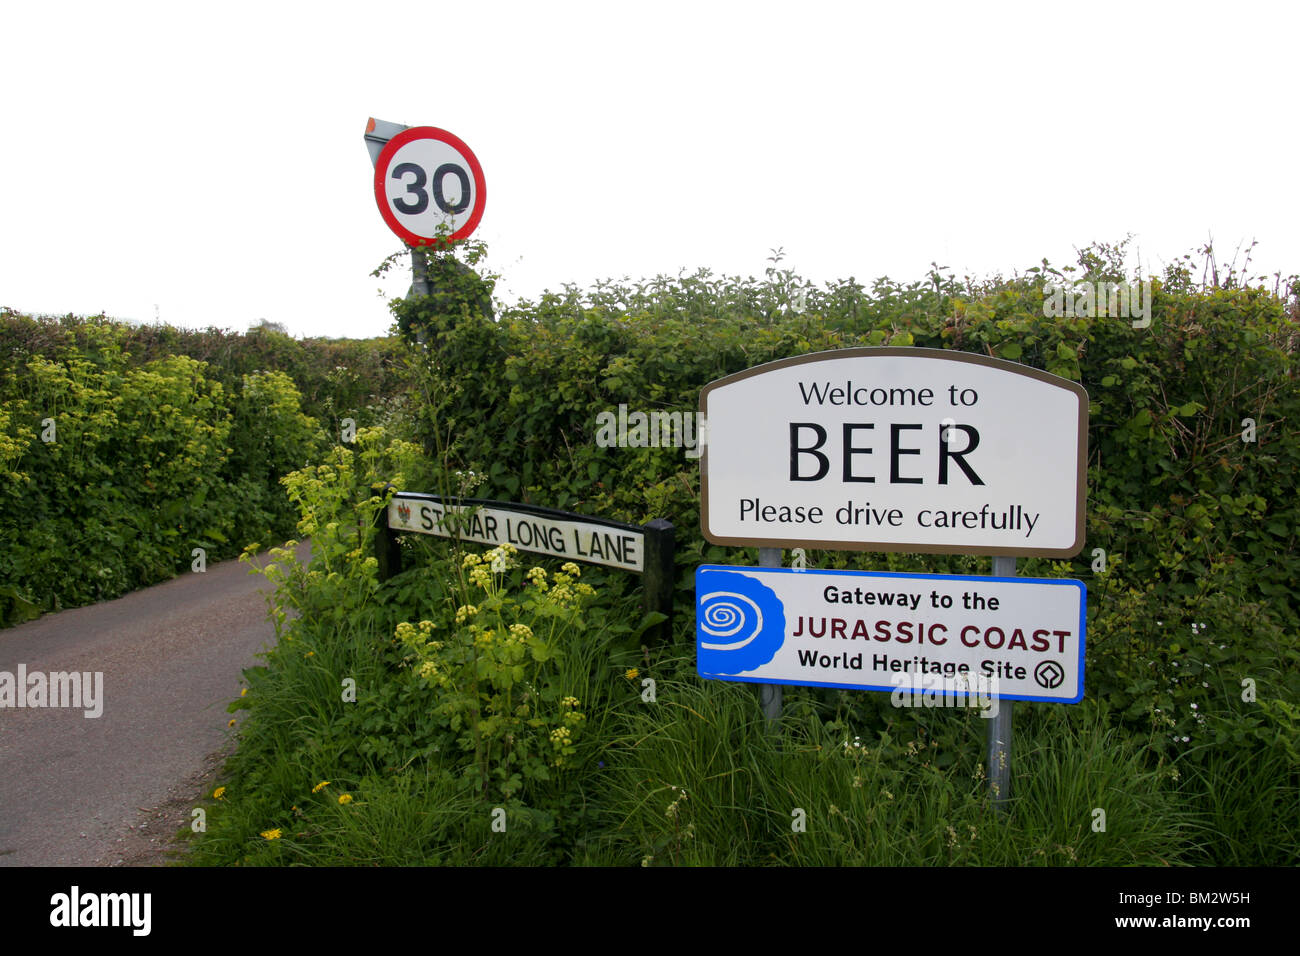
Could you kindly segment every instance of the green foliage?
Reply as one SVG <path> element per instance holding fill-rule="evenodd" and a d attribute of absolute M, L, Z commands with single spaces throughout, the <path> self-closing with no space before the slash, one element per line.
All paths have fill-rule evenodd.
<path fill-rule="evenodd" d="M 459 807 L 430 830 L 446 837 L 445 826 L 460 826 L 461 846 L 423 847 L 423 860 L 508 863 L 510 854 L 487 843 L 489 814 L 500 806 L 511 830 L 526 834 L 539 859 L 559 861 L 584 821 L 583 794 L 573 789 L 574 772 L 596 762 L 599 743 L 585 741 L 589 706 L 601 707 L 602 690 L 592 679 L 593 661 L 621 629 L 612 625 L 576 566 L 522 571 L 511 548 L 463 555 L 436 541 L 422 559 L 384 585 L 377 578 L 374 516 L 385 500 L 370 489 L 385 478 L 399 488 L 433 481 L 416 448 L 375 428 L 359 430 L 355 447 L 336 446 L 321 464 L 286 476 L 284 482 L 300 511 L 299 532 L 311 538 L 311 561 L 300 561 L 296 542 L 271 550 L 272 563 L 255 569 L 277 587 L 270 608 L 280 639 L 262 667 L 245 672 L 248 688 L 231 710 L 248 711 L 227 789 L 213 809 L 210 831 L 199 843 L 197 860 L 275 862 L 288 853 L 318 860 L 325 834 L 337 843 L 327 856 L 334 862 L 377 839 L 373 809 L 389 800 L 414 814 L 438 793 L 438 806 Z M 325 779 L 355 792 L 355 802 L 342 816 L 331 806 L 327 826 L 315 812 L 307 822 L 308 788 Z M 411 850 L 385 843 L 383 863 L 407 858 Z M 485 842 L 471 854 L 463 842 L 477 832 Z"/>
<path fill-rule="evenodd" d="M 1295 321 L 1286 298 L 1239 282 L 1206 290 L 1188 283 L 1152 281 L 1152 325 L 1143 329 L 1114 316 L 1047 317 L 1044 306 L 1047 284 L 1122 279 L 1123 244 L 1088 247 L 1076 267 L 1035 266 L 1024 277 L 961 283 L 935 269 L 925 281 L 904 285 L 880 278 L 869 291 L 852 280 L 813 289 L 773 261 L 765 281 L 697 275 L 630 284 L 602 283 L 586 295 L 573 288 L 510 308 L 495 321 L 472 307 L 473 288 L 456 286 L 438 300 L 410 299 L 392 303 L 400 327 L 410 332 L 420 439 L 452 466 L 486 476 L 480 495 L 567 508 L 634 522 L 662 516 L 677 525 L 683 598 L 695 564 L 723 554 L 699 538 L 698 463 L 679 448 L 602 448 L 596 442 L 598 416 L 619 408 L 690 413 L 708 381 L 777 358 L 842 347 L 902 344 L 1003 356 L 1083 383 L 1090 393 L 1088 550 L 1059 570 L 1093 582 L 1091 547 L 1106 549 L 1111 583 L 1121 588 L 1157 585 L 1179 606 L 1206 592 L 1215 568 L 1240 598 L 1263 597 L 1264 613 L 1285 629 L 1300 626 L 1300 603 L 1291 584 L 1300 570 L 1294 477 L 1300 467 L 1300 393 L 1295 386 Z M 902 570 L 921 566 L 914 556 L 871 556 L 870 566 Z M 815 566 L 861 567 L 861 555 L 812 555 Z M 960 571 L 964 560 L 925 558 L 927 570 Z M 1257 424 L 1257 442 L 1242 441 L 1246 417 Z"/>
<path fill-rule="evenodd" d="M 516 550 L 508 544 L 490 550 L 482 559 L 471 551 L 462 562 L 472 583 L 476 603 L 460 605 L 451 621 L 398 624 L 395 635 L 412 653 L 407 656 L 418 678 L 431 690 L 430 708 L 442 718 L 462 751 L 471 754 L 482 792 L 511 798 L 530 780 L 548 781 L 553 768 L 563 768 L 577 751 L 575 744 L 586 718 L 579 699 L 565 692 L 557 665 L 566 647 L 581 639 L 585 626 L 580 603 L 595 590 L 583 582 L 571 583 L 581 574 L 578 566 L 568 562 L 548 588 L 545 569 L 535 566 L 525 587 L 513 571 Z"/>
<path fill-rule="evenodd" d="M 1180 854 L 1182 840 L 1196 828 L 1195 812 L 1181 809 L 1162 772 L 1145 767 L 1139 748 L 1124 738 L 1094 708 L 1037 710 L 1018 717 L 1012 812 L 1001 816 L 989 804 L 981 751 L 982 721 L 971 712 L 897 711 L 885 726 L 870 731 L 843 711 L 819 720 L 798 696 L 788 702 L 779 733 L 765 724 L 751 693 L 733 684 L 662 679 L 664 707 L 636 710 L 610 751 L 616 756 L 610 787 L 616 797 L 603 839 L 590 862 L 653 865 L 807 865 L 830 866 L 1040 865 L 1123 865 L 1164 863 Z M 1106 809 L 1106 832 L 1093 830 L 1094 808 Z"/>
<path fill-rule="evenodd" d="M 960 282 L 936 268 L 919 283 L 842 281 L 813 289 L 774 259 L 763 280 L 697 275 L 566 290 L 492 314 L 481 303 L 492 284 L 435 258 L 440 295 L 393 302 L 410 370 L 412 424 L 423 453 L 379 430 L 288 480 L 317 556 L 308 567 L 277 553 L 275 612 L 283 637 L 236 706 L 248 710 L 227 791 L 198 847 L 202 862 L 436 862 L 760 865 L 1190 865 L 1290 863 L 1300 845 L 1300 696 L 1297 513 L 1296 283 L 1271 291 L 1228 274 L 1198 285 L 1184 262 L 1154 281 L 1150 326 L 1112 316 L 1045 316 L 1048 283 L 1123 280 L 1124 243 L 1083 249 L 1077 267 L 1036 266 L 1020 277 Z M 885 695 L 788 688 L 779 726 L 765 724 L 750 686 L 700 680 L 693 670 L 693 568 L 703 561 L 753 563 L 753 556 L 710 545 L 699 536 L 698 463 L 679 448 L 602 448 L 594 441 L 598 414 L 618 408 L 692 412 L 704 383 L 766 361 L 827 349 L 888 344 L 954 349 L 1001 356 L 1084 383 L 1090 394 L 1088 545 L 1074 561 L 1024 560 L 1022 574 L 1081 578 L 1089 585 L 1087 697 L 1079 706 L 1016 704 L 1012 804 L 1005 816 L 990 810 L 982 761 L 984 723 L 970 711 L 894 709 Z M 373 483 L 526 501 L 634 522 L 665 516 L 677 526 L 679 586 L 673 643 L 641 649 L 632 587 L 623 576 L 584 568 L 595 591 L 579 616 L 557 616 L 519 568 L 483 566 L 448 543 L 409 536 L 401 543 L 407 570 L 385 583 L 374 574 Z M 810 566 L 981 573 L 987 562 L 976 558 L 810 552 Z M 311 792 L 322 779 L 356 797 L 345 805 Z M 355 678 L 356 702 L 340 700 L 340 681 Z M 507 831 L 491 829 L 495 809 L 506 813 Z"/>
<path fill-rule="evenodd" d="M 321 425 L 301 410 L 301 393 L 284 371 L 257 371 L 225 380 L 213 366 L 184 354 L 162 354 L 148 335 L 165 336 L 166 328 L 146 331 L 103 320 L 37 320 L 4 312 L 0 318 L 0 400 L 0 625 L 11 624 L 44 611 L 113 597 L 190 569 L 194 548 L 204 548 L 208 561 L 237 554 L 248 540 L 287 537 L 297 516 L 278 482 L 280 475 L 307 464 L 325 444 Z M 178 339 L 193 335 L 170 329 Z M 143 357 L 128 350 L 143 345 Z"/>

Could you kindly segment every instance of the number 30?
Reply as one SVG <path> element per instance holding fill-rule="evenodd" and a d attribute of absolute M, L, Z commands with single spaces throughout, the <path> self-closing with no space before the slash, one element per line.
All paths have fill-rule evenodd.
<path fill-rule="evenodd" d="M 471 190 L 469 175 L 459 164 L 445 163 L 438 167 L 433 176 L 432 184 L 433 200 L 437 207 L 445 213 L 454 215 L 465 211 L 470 206 Z M 406 183 L 406 194 L 416 196 L 414 200 L 399 196 L 393 200 L 394 207 L 403 214 L 414 215 L 424 212 L 429 206 L 429 194 L 426 189 L 427 181 L 424 168 L 417 163 L 405 162 L 393 168 L 390 178 L 401 180 L 408 172 L 414 175 L 413 181 Z M 454 205 L 448 203 L 444 196 L 442 185 L 446 175 L 456 175 L 460 184 L 460 200 Z"/>

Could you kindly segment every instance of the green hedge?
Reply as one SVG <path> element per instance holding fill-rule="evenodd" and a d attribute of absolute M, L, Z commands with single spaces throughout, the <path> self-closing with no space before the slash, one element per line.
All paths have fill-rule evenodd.
<path fill-rule="evenodd" d="M 414 368 L 411 406 L 426 454 L 385 429 L 367 429 L 323 464 L 289 477 L 316 560 L 300 568 L 286 548 L 262 572 L 278 586 L 280 643 L 230 708 L 248 711 L 193 861 L 247 865 L 436 863 L 674 865 L 1286 865 L 1300 850 L 1300 693 L 1294 598 L 1276 590 L 1294 576 L 1294 300 L 1246 288 L 1197 289 L 1175 268 L 1158 285 L 1152 326 L 1093 318 L 1047 321 L 1041 304 L 1048 271 L 977 285 L 934 275 L 916 285 L 840 283 L 807 293 L 808 310 L 796 313 L 798 279 L 774 267 L 763 281 L 698 276 L 546 296 L 487 318 L 483 282 L 447 266 L 439 296 L 393 303 Z M 967 711 L 892 708 L 888 695 L 787 687 L 779 728 L 765 724 L 752 686 L 698 679 L 694 667 L 692 571 L 701 560 L 753 561 L 749 555 L 707 545 L 698 534 L 698 462 L 677 449 L 599 448 L 596 416 L 617 407 L 693 411 L 705 382 L 770 359 L 839 346 L 889 343 L 965 349 L 1015 358 L 1086 383 L 1093 398 L 1087 550 L 1074 562 L 1024 561 L 1023 573 L 1082 577 L 1090 588 L 1087 698 L 1078 706 L 1018 702 L 1012 810 L 1004 816 L 988 807 L 980 718 Z M 674 642 L 644 648 L 629 575 L 584 565 L 580 581 L 594 590 L 572 630 L 528 661 L 511 622 L 542 607 L 543 586 L 570 587 L 555 560 L 495 561 L 436 537 L 406 536 L 404 571 L 381 582 L 375 557 L 373 482 L 388 480 L 401 488 L 505 497 L 635 521 L 668 516 L 679 528 L 680 601 Z M 812 566 L 987 571 L 988 559 L 812 552 Z M 1085 257 L 1084 268 L 1108 279 L 1106 256 Z M 1243 417 L 1256 418 L 1256 443 L 1241 442 Z M 807 831 L 792 830 L 792 810 L 806 811 Z M 1107 550 L 1106 568 L 1094 570 L 1092 547 Z M 488 828 L 504 810 L 509 832 Z M 345 677 L 358 693 L 339 697 Z"/>
<path fill-rule="evenodd" d="M 291 535 L 297 514 L 278 482 L 280 476 L 311 461 L 325 444 L 322 425 L 301 410 L 301 394 L 289 375 L 279 370 L 224 371 L 184 354 L 163 354 L 157 343 L 138 352 L 143 330 L 104 319 L 43 320 L 7 313 L 0 315 L 0 587 L 0 624 L 10 624 L 44 611 L 111 598 L 191 568 L 194 548 L 204 548 L 208 560 L 235 555 L 249 542 Z M 145 336 L 213 342 L 227 339 L 224 333 L 196 334 L 151 328 Z"/>
<path fill-rule="evenodd" d="M 698 462 L 679 449 L 598 447 L 597 416 L 622 404 L 638 410 L 693 411 L 703 384 L 774 359 L 843 347 L 887 345 L 953 349 L 1007 358 L 1080 382 L 1090 394 L 1087 545 L 1072 562 L 1023 561 L 1020 573 L 1079 577 L 1089 585 L 1089 693 L 1101 693 L 1133 722 L 1159 728 L 1158 749 L 1205 738 L 1205 710 L 1189 706 L 1211 692 L 1226 702 L 1224 735 L 1273 737 L 1286 726 L 1239 702 L 1241 679 L 1255 680 L 1259 695 L 1300 701 L 1300 670 L 1294 637 L 1300 624 L 1297 474 L 1300 464 L 1296 286 L 1268 291 L 1229 279 L 1218 288 L 1199 287 L 1183 263 L 1153 281 L 1151 324 L 1137 329 L 1129 318 L 1045 316 L 1046 287 L 1076 280 L 1123 282 L 1122 246 L 1085 249 L 1076 268 L 1037 267 L 1018 278 L 965 283 L 937 272 L 911 285 L 880 279 L 868 289 L 851 280 L 814 289 L 775 262 L 763 280 L 717 277 L 709 273 L 545 295 L 488 319 L 476 305 L 481 287 L 466 280 L 459 309 L 447 308 L 449 297 L 395 301 L 393 307 L 419 367 L 418 430 L 425 447 L 453 472 L 480 476 L 476 495 L 529 502 L 635 522 L 663 516 L 678 526 L 681 633 L 690 631 L 692 569 L 702 561 L 744 561 L 743 555 L 705 543 L 699 533 Z M 812 566 L 967 571 L 987 568 L 973 558 L 811 553 Z M 1104 573 L 1093 550 L 1106 551 Z"/>

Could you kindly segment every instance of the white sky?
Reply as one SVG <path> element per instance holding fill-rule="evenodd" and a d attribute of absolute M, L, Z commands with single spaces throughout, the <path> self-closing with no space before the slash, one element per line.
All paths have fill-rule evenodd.
<path fill-rule="evenodd" d="M 1296 160 L 1298 6 L 1280 3 L 781 3 L 399 3 L 69 3 L 0 1 L 0 305 L 36 313 L 97 313 L 137 320 L 243 329 L 260 318 L 283 322 L 294 335 L 382 336 L 392 321 L 371 269 L 400 245 L 378 214 L 363 134 L 367 117 L 446 128 L 467 142 L 483 164 L 489 200 L 476 237 L 486 241 L 506 300 L 609 277 L 646 278 L 706 266 L 718 274 L 761 275 L 771 248 L 809 280 L 923 279 L 932 261 L 975 276 L 1022 271 L 1045 257 L 1062 266 L 1091 240 L 1114 242 L 1130 233 L 1152 271 L 1213 238 L 1221 259 L 1257 239 L 1251 273 L 1300 272 Z M 405 292 L 408 269 L 384 291 Z"/>

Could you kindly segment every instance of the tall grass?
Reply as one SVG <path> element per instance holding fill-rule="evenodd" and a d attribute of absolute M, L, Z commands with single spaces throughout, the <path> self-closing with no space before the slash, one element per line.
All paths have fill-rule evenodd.
<path fill-rule="evenodd" d="M 626 714 L 611 747 L 615 768 L 609 788 L 602 848 L 588 862 L 705 865 L 861 865 L 886 866 L 1079 864 L 1100 865 L 1164 864 L 1176 860 L 1196 822 L 1194 811 L 1180 805 L 1163 771 L 1147 767 L 1140 749 L 1122 739 L 1098 708 L 1084 707 L 1076 717 L 1063 718 L 1047 713 L 1019 713 L 1013 771 L 1013 798 L 1006 814 L 992 810 L 982 767 L 983 725 L 974 713 L 946 713 L 943 717 L 961 726 L 968 744 L 941 768 L 938 749 L 919 724 L 902 715 L 896 728 L 849 733 L 842 722 L 790 715 L 774 728 L 766 726 L 751 687 L 680 679 L 661 682 L 658 705 Z"/>

